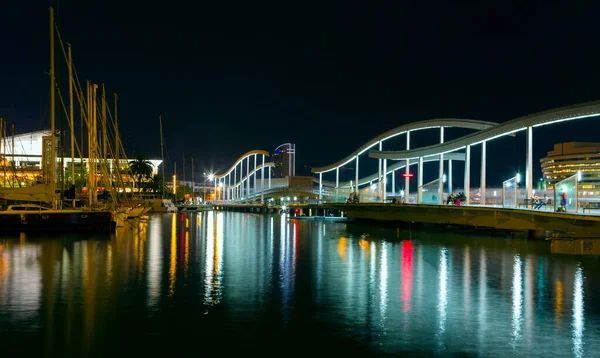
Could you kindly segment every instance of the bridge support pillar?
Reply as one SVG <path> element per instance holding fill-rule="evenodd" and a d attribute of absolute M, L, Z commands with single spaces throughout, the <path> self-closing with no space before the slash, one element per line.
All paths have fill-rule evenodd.
<path fill-rule="evenodd" d="M 485 205 L 486 191 L 486 141 L 482 141 L 482 148 L 481 169 L 480 190 L 481 198 L 481 202 L 480 200 L 481 205 Z"/>
<path fill-rule="evenodd" d="M 443 196 L 444 189 L 443 176 L 444 165 L 443 164 L 444 155 L 440 153 L 439 158 L 439 185 L 438 189 L 439 193 L 439 204 L 443 204 L 444 203 Z M 444 142 L 444 128 L 442 125 L 440 128 L 440 144 Z"/>
<path fill-rule="evenodd" d="M 424 159 L 421 155 L 421 157 L 419 157 L 418 171 L 418 185 L 420 188 L 423 184 L 423 165 Z"/>
<path fill-rule="evenodd" d="M 319 173 L 319 203 L 321 203 L 322 197 L 322 173 Z"/>
<path fill-rule="evenodd" d="M 448 192 L 449 194 L 452 193 L 452 177 L 453 173 L 452 166 L 452 160 L 448 160 L 448 173 L 447 177 L 448 185 Z"/>
<path fill-rule="evenodd" d="M 250 165 L 249 167 L 250 162 L 250 158 L 248 156 L 246 159 L 247 166 L 246 164 L 246 203 L 249 203 L 250 201 L 250 169 L 249 171 Z"/>
<path fill-rule="evenodd" d="M 339 167 L 337 167 L 336 170 L 336 186 L 335 184 L 336 192 L 336 197 L 340 196 L 339 195 Z"/>
<path fill-rule="evenodd" d="M 269 165 L 268 170 L 268 189 L 271 189 L 271 168 Z"/>
<path fill-rule="evenodd" d="M 355 178 L 355 193 L 358 194 L 359 194 L 359 157 L 357 154 L 356 159 Z"/>
<path fill-rule="evenodd" d="M 406 161 L 405 174 L 406 172 L 405 181 L 405 203 L 409 204 L 410 182 L 410 176 L 409 178 L 410 170 L 410 159 L 407 159 Z M 410 150 L 410 131 L 406 131 L 406 150 Z"/>
<path fill-rule="evenodd" d="M 382 191 L 382 201 L 384 204 L 386 200 L 386 196 L 387 176 L 386 174 L 387 170 L 387 159 L 383 159 L 383 172 Z"/>
<path fill-rule="evenodd" d="M 533 196 L 533 178 L 532 171 L 533 167 L 532 158 L 533 126 L 528 126 L 526 133 L 526 147 L 527 145 L 526 152 L 526 190 L 527 200 Z"/>
<path fill-rule="evenodd" d="M 264 204 L 264 168 L 265 160 L 265 156 L 263 153 L 262 158 L 261 177 L 261 203 Z"/>
<path fill-rule="evenodd" d="M 256 177 L 257 173 L 256 166 L 257 168 L 257 156 L 258 155 L 254 154 L 254 167 L 255 165 L 254 173 L 253 194 L 253 203 L 256 203 L 257 185 Z"/>
<path fill-rule="evenodd" d="M 378 180 L 377 178 L 378 183 L 381 183 L 382 181 L 382 159 L 378 159 Z M 383 195 L 381 191 L 381 185 L 379 185 L 379 196 L 382 197 L 383 197 Z M 379 151 L 382 151 L 382 141 L 379 141 Z M 385 171 L 384 174 L 385 176 Z"/>
<path fill-rule="evenodd" d="M 394 197 L 396 196 L 395 191 L 395 172 L 396 171 L 392 170 L 391 175 L 391 191 Z"/>
<path fill-rule="evenodd" d="M 464 194 L 466 197 L 466 204 L 469 205 L 470 203 L 470 162 L 471 146 L 467 144 L 465 151 L 465 168 L 464 189 Z"/>

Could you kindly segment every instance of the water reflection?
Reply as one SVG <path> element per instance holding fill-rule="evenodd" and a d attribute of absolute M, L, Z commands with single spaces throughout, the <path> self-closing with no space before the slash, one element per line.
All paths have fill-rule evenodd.
<path fill-rule="evenodd" d="M 219 303 L 221 298 L 222 264 L 223 246 L 221 240 L 222 226 L 221 213 L 217 214 L 213 212 L 207 214 L 206 227 L 206 252 L 205 256 L 204 303 L 208 308 Z M 208 309 L 205 313 L 207 315 Z"/>
<path fill-rule="evenodd" d="M 439 327 L 438 336 L 440 340 L 440 344 L 443 346 L 441 339 L 446 329 L 447 306 L 448 294 L 447 290 L 448 280 L 448 262 L 447 255 L 448 251 L 446 247 L 441 247 L 439 254 L 439 287 L 438 300 L 439 322 Z"/>
<path fill-rule="evenodd" d="M 487 264 L 486 253 L 485 248 L 481 247 L 479 254 L 480 259 L 479 262 L 479 304 L 478 319 L 479 317 L 478 326 L 478 343 L 480 347 L 478 351 L 479 354 L 482 355 L 485 345 L 485 340 L 487 328 L 488 327 L 487 320 Z"/>
<path fill-rule="evenodd" d="M 388 276 L 387 249 L 387 245 L 386 241 L 381 243 L 380 274 L 380 309 L 381 323 L 382 327 L 385 323 L 387 303 L 387 288 Z"/>
<path fill-rule="evenodd" d="M 0 238 L 0 344 L 9 348 L 18 347 L 26 356 L 37 350 L 60 356 L 108 355 L 121 349 L 136 350 L 142 356 L 158 347 L 169 349 L 184 340 L 204 339 L 226 349 L 259 347 L 266 339 L 275 348 L 296 347 L 291 342 L 311 342 L 341 352 L 411 356 L 451 355 L 464 356 L 581 356 L 600 350 L 600 337 L 588 333 L 600 330 L 599 305 L 592 289 L 600 283 L 600 264 L 594 256 L 552 255 L 549 243 L 490 237 L 470 237 L 423 231 L 397 232 L 396 228 L 363 227 L 352 224 L 291 219 L 286 216 L 211 212 L 195 214 L 174 214 L 156 215 L 123 228 L 112 239 L 90 236 L 17 236 Z M 12 341 L 9 337 L 30 337 L 39 345 L 22 344 L 27 338 Z"/>
<path fill-rule="evenodd" d="M 156 307 L 159 301 L 161 293 L 161 279 L 163 250 L 162 241 L 162 232 L 161 218 L 156 216 L 151 218 L 149 233 L 149 238 L 150 244 L 149 251 L 147 275 L 148 295 L 148 307 Z"/>
<path fill-rule="evenodd" d="M 515 351 L 516 350 L 518 342 L 521 338 L 521 332 L 522 300 L 522 274 L 521 269 L 522 264 L 520 256 L 516 255 L 514 258 L 513 271 L 512 300 L 512 322 L 511 345 Z"/>
<path fill-rule="evenodd" d="M 583 285 L 583 271 L 580 265 L 575 273 L 573 295 L 574 295 L 573 302 L 573 321 L 572 326 L 573 348 L 573 352 L 576 357 L 582 357 L 584 352 L 583 347 L 584 319 L 584 307 L 583 296 L 584 292 Z"/>
<path fill-rule="evenodd" d="M 177 248 L 176 240 L 177 240 L 176 234 L 177 230 L 177 214 L 172 214 L 171 225 L 170 247 L 169 254 L 170 259 L 169 260 L 169 297 L 173 297 L 175 293 L 176 281 L 176 268 L 177 260 L 176 256 Z"/>
<path fill-rule="evenodd" d="M 412 241 L 403 241 L 402 244 L 402 294 L 401 299 L 403 303 L 403 311 L 405 312 L 411 310 L 412 286 L 412 277 L 413 265 L 412 258 L 413 252 Z"/>

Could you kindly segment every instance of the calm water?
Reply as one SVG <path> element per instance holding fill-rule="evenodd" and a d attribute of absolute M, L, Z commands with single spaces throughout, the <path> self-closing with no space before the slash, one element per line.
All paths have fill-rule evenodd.
<path fill-rule="evenodd" d="M 280 216 L 212 212 L 200 214 L 157 214 L 108 236 L 21 236 L 0 238 L 0 351 L 42 356 L 100 356 L 133 354 L 137 356 L 164 356 L 178 354 L 263 353 L 272 357 L 301 353 L 355 355 L 401 354 L 406 355 L 521 356 L 594 356 L 600 352 L 600 291 L 600 261 L 599 257 L 551 254 L 550 243 L 505 237 L 486 237 L 460 232 L 423 231 L 320 221 L 299 221 Z"/>

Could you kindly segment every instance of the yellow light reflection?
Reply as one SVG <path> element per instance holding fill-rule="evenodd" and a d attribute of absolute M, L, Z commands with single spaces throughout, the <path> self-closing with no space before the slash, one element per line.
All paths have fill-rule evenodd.
<path fill-rule="evenodd" d="M 563 303 L 563 285 L 561 281 L 557 280 L 555 283 L 555 316 L 556 324 L 557 328 L 560 328 L 560 324 L 562 319 Z"/>
<path fill-rule="evenodd" d="M 0 244 L 0 297 L 2 296 L 3 290 L 3 286 L 5 281 L 8 276 L 9 271 L 9 267 L 8 260 L 5 259 L 3 253 L 6 245 L 2 244 Z"/>
<path fill-rule="evenodd" d="M 363 253 L 367 259 L 369 258 L 370 248 L 370 242 L 366 241 L 368 240 L 360 239 L 358 242 L 359 247 L 363 250 Z"/>
<path fill-rule="evenodd" d="M 188 274 L 189 264 L 189 233 L 190 232 L 186 231 L 185 236 L 185 245 L 184 264 L 184 275 L 186 278 Z M 187 219 L 186 222 L 187 224 Z"/>
<path fill-rule="evenodd" d="M 346 255 L 348 240 L 347 238 L 342 236 L 342 237 L 339 238 L 338 245 L 338 253 L 341 258 L 345 260 L 346 256 Z"/>
<path fill-rule="evenodd" d="M 169 276 L 169 297 L 173 297 L 175 292 L 176 276 L 176 248 L 177 250 L 176 241 L 176 220 L 178 215 L 174 214 L 172 217 L 172 222 L 170 253 Z"/>

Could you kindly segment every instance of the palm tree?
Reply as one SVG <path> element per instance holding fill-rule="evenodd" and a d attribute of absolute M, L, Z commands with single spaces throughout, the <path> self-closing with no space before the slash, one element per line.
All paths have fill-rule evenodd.
<path fill-rule="evenodd" d="M 163 189 L 163 188 L 166 184 L 163 179 L 162 176 L 158 175 L 153 175 L 149 180 L 149 188 L 155 193 L 162 193 Z"/>
<path fill-rule="evenodd" d="M 135 180 L 138 185 L 138 188 L 140 188 L 140 183 L 143 179 L 147 179 L 151 177 L 153 170 L 153 164 L 149 161 L 142 155 L 138 155 L 135 159 L 129 162 L 129 168 Z"/>

